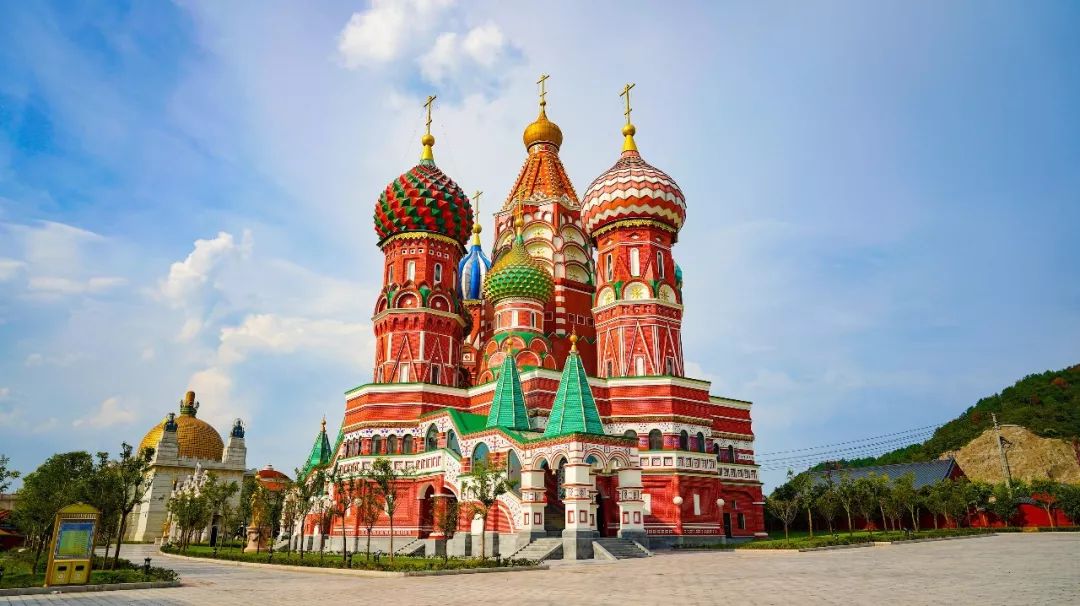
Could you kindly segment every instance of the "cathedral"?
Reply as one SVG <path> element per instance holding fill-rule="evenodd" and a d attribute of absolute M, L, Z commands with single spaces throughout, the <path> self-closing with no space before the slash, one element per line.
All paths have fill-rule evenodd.
<path fill-rule="evenodd" d="M 430 98 L 419 163 L 386 185 L 374 206 L 376 241 L 385 256 L 381 289 L 372 311 L 376 349 L 372 380 L 347 392 L 340 432 L 332 443 L 322 424 L 306 468 L 334 468 L 344 475 L 361 474 L 382 456 L 407 475 L 393 526 L 395 553 L 479 553 L 476 543 L 482 535 L 490 553 L 513 557 L 585 559 L 653 547 L 700 544 L 764 536 L 763 491 L 754 459 L 750 401 L 710 395 L 710 383 L 685 376 L 682 337 L 684 276 L 674 249 L 687 214 L 686 199 L 673 178 L 645 161 L 636 143 L 627 84 L 621 155 L 578 196 L 559 157 L 564 133 L 547 117 L 543 75 L 538 117 L 524 129 L 525 160 L 496 216 L 490 258 L 484 251 L 471 199 L 434 161 Z M 457 532 L 445 537 L 433 521 L 448 501 L 468 502 L 461 489 L 475 462 L 487 459 L 506 469 L 514 488 L 500 497 L 485 523 L 462 510 Z M 365 530 L 350 512 L 344 521 L 311 515 L 292 534 L 309 548 L 356 549 L 366 540 Z M 372 532 L 373 544 L 386 551 L 392 526 L 384 517 Z"/>

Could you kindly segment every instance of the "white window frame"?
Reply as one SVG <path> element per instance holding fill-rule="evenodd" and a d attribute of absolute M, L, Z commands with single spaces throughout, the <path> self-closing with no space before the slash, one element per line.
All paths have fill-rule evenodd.
<path fill-rule="evenodd" d="M 633 277 L 639 277 L 641 273 L 640 258 L 640 249 L 635 247 L 630 249 L 629 255 L 630 263 L 630 272 Z"/>
<path fill-rule="evenodd" d="M 415 281 L 416 267 L 416 260 L 407 260 L 406 263 L 406 279 L 410 281 Z"/>
<path fill-rule="evenodd" d="M 645 358 L 642 354 L 634 357 L 635 376 L 645 376 Z"/>
<path fill-rule="evenodd" d="M 608 252 L 605 257 L 605 276 L 607 281 L 609 282 L 613 280 L 613 272 L 612 253 Z"/>
<path fill-rule="evenodd" d="M 408 383 L 410 378 L 410 368 L 408 363 L 401 365 L 398 370 L 398 383 Z"/>

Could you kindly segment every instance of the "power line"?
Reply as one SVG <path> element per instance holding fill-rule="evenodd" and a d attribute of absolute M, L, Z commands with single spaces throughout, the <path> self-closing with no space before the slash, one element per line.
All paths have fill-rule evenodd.
<path fill-rule="evenodd" d="M 894 448 L 898 445 L 915 443 L 930 436 L 932 431 L 919 434 L 912 434 L 897 438 L 835 449 L 786 457 L 767 458 L 756 458 L 761 464 L 765 464 L 786 461 L 809 460 L 843 453 L 858 452 L 866 450 L 875 450 L 881 447 Z"/>
<path fill-rule="evenodd" d="M 761 453 L 757 456 L 767 456 L 830 448 L 844 445 L 870 441 L 888 437 L 897 436 L 910 433 L 919 432 L 940 427 L 943 424 L 938 424 L 897 432 L 870 437 L 824 445 L 781 451 L 777 451 L 766 453 Z"/>
<path fill-rule="evenodd" d="M 826 462 L 837 459 L 855 459 L 859 458 L 876 457 L 893 451 L 897 448 L 894 446 L 885 446 L 846 454 L 844 457 L 828 457 L 812 458 L 790 461 L 777 461 L 770 463 L 761 464 L 761 471 L 769 471 L 800 468 L 805 467 L 809 468 L 819 463 Z"/>

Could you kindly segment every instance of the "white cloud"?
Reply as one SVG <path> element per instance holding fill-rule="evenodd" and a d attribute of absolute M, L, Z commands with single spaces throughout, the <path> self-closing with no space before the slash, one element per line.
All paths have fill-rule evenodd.
<path fill-rule="evenodd" d="M 72 424 L 75 427 L 88 427 L 103 428 L 131 423 L 135 419 L 135 415 L 133 411 L 122 406 L 119 398 L 114 396 L 104 400 L 96 412 L 86 417 L 74 420 Z"/>
<path fill-rule="evenodd" d="M 398 57 L 414 36 L 424 29 L 432 16 L 451 4 L 453 0 L 373 0 L 368 11 L 353 13 L 338 37 L 338 51 L 345 66 L 351 69 L 385 63 Z"/>
<path fill-rule="evenodd" d="M 11 390 L 7 387 L 2 387 L 0 390 L 0 401 L 4 401 L 10 397 Z"/>
<path fill-rule="evenodd" d="M 93 277 L 86 280 L 81 280 L 52 276 L 36 276 L 29 279 L 28 288 L 32 293 L 47 296 L 61 296 L 85 294 L 100 294 L 124 285 L 128 282 L 123 277 Z"/>
<path fill-rule="evenodd" d="M 251 235 L 249 230 L 245 230 L 241 244 L 238 248 L 232 233 L 220 232 L 211 240 L 199 239 L 195 241 L 193 250 L 184 260 L 171 265 L 168 277 L 160 283 L 159 288 L 161 294 L 175 307 L 183 307 L 198 297 L 223 259 L 240 252 L 246 254 L 251 249 Z"/>
<path fill-rule="evenodd" d="M 360 362 L 366 359 L 366 354 L 355 344 L 370 337 L 370 324 L 350 323 L 337 320 L 316 320 L 299 317 L 282 317 L 271 314 L 257 314 L 247 316 L 240 326 L 222 329 L 219 353 L 219 362 L 228 365 L 240 362 L 253 353 L 263 352 L 277 354 L 290 354 L 302 350 L 319 355 Z"/>
<path fill-rule="evenodd" d="M 439 84 L 451 77 L 459 76 L 463 72 L 479 69 L 487 71 L 496 67 L 507 54 L 508 42 L 500 28 L 492 21 L 472 29 L 463 37 L 453 32 L 447 32 L 439 35 L 430 50 L 418 58 L 421 74 L 425 80 L 433 84 Z"/>
<path fill-rule="evenodd" d="M 20 424 L 19 421 L 22 417 L 22 413 L 21 409 L 17 408 L 4 409 L 0 407 L 0 427 L 14 427 Z"/>
<path fill-rule="evenodd" d="M 24 363 L 26 367 L 31 368 L 47 365 L 59 367 L 67 367 L 71 366 L 77 362 L 89 359 L 91 357 L 84 353 L 74 352 L 70 352 L 59 355 L 45 355 L 35 352 L 27 356 Z"/>
<path fill-rule="evenodd" d="M 0 282 L 11 280 L 23 270 L 26 266 L 25 262 L 7 258 L 0 258 Z"/>

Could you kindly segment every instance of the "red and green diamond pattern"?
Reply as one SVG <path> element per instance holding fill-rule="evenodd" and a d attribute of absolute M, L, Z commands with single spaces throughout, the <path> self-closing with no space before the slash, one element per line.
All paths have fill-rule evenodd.
<path fill-rule="evenodd" d="M 381 241 L 400 233 L 422 231 L 437 233 L 451 238 L 464 245 L 470 236 L 473 222 L 471 204 L 467 196 L 457 184 L 431 162 L 422 162 L 391 182 L 380 196 L 375 208 L 374 217 L 375 229 Z"/>

